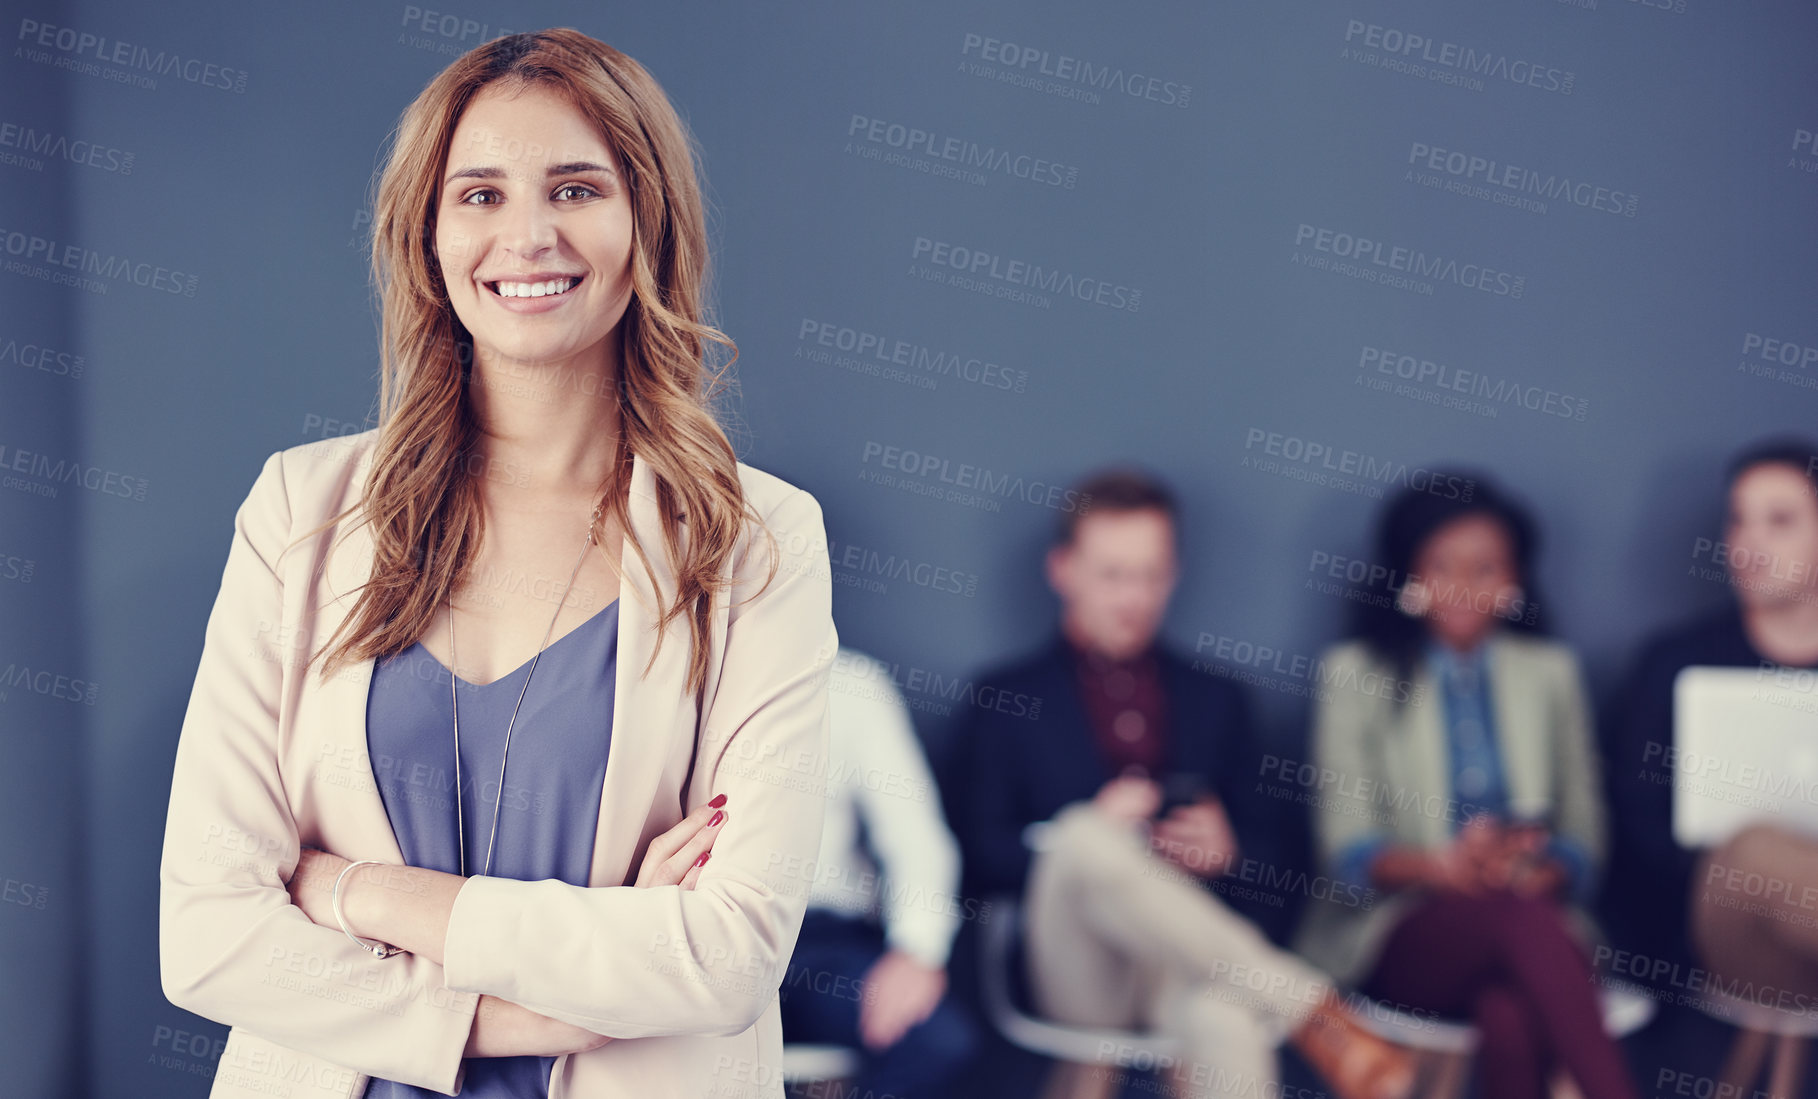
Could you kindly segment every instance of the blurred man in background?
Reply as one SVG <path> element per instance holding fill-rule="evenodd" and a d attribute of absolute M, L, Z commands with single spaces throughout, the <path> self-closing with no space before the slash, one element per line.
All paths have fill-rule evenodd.
<path fill-rule="evenodd" d="M 780 992 L 785 1041 L 848 1045 L 863 1052 L 863 1065 L 852 1094 L 909 1099 L 940 1095 L 977 1046 L 976 1026 L 948 994 L 946 968 L 952 941 L 967 910 L 958 895 L 961 870 L 958 847 L 945 822 L 938 790 L 888 665 L 843 645 L 835 658 L 829 682 L 830 739 L 825 774 L 828 805 L 805 921 Z"/>
<path fill-rule="evenodd" d="M 970 892 L 1019 894 L 1025 902 L 1027 968 L 1039 1010 L 1059 1022 L 1115 1029 L 1152 1028 L 1180 1036 L 1187 1053 L 1173 1075 L 1189 1095 L 1272 1094 L 1280 1081 L 1273 1047 L 1290 1038 L 1343 1099 L 1405 1095 L 1413 1077 L 1407 1055 L 1360 1028 L 1319 971 L 1274 943 L 1213 888 L 1248 852 L 1266 851 L 1266 836 L 1242 819 L 1243 786 L 1257 774 L 1244 696 L 1236 684 L 1199 673 L 1157 638 L 1177 577 L 1174 494 L 1138 471 L 1111 469 L 1077 486 L 1081 509 L 1066 512 L 1046 560 L 1046 578 L 1063 605 L 1059 636 L 1026 660 L 985 677 L 1000 698 L 1022 695 L 1037 705 L 973 708 L 961 738 L 970 755 L 965 834 Z M 1049 1094 L 1102 1095 L 1116 1081 L 1104 1069 L 1067 1066 L 1055 1075 Z"/>

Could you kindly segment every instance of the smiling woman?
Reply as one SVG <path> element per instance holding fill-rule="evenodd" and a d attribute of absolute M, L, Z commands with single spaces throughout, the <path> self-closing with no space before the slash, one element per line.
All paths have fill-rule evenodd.
<path fill-rule="evenodd" d="M 306 1081 L 322 1096 L 578 1099 L 609 1096 L 781 1095 L 778 987 L 803 920 L 807 883 L 789 869 L 813 864 L 826 803 L 787 766 L 825 757 L 828 672 L 837 648 L 821 511 L 810 493 L 739 461 L 711 410 L 719 375 L 704 361 L 707 344 L 732 342 L 701 318 L 708 255 L 691 139 L 657 83 L 633 59 L 580 32 L 565 29 L 501 37 L 456 60 L 406 110 L 377 190 L 373 263 L 383 314 L 379 428 L 271 454 L 241 508 L 178 746 L 161 872 L 161 981 L 173 1003 L 233 1027 L 211 1095 L 254 1096 Z"/>
<path fill-rule="evenodd" d="M 478 94 L 455 129 L 437 224 L 437 246 L 451 302 L 476 339 L 509 358 L 549 359 L 599 344 L 621 318 L 632 294 L 630 271 L 632 212 L 615 160 L 596 130 L 565 96 L 536 85 L 515 87 L 493 84 Z M 529 315 L 549 317 L 536 325 L 521 324 L 514 318 Z"/>

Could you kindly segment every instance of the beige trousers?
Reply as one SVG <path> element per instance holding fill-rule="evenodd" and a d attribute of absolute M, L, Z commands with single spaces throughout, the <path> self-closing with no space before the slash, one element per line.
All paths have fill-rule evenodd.
<path fill-rule="evenodd" d="M 1769 1005 L 1797 1004 L 1801 1014 L 1818 994 L 1818 841 L 1765 823 L 1746 828 L 1730 840 L 1698 857 L 1691 885 L 1691 933 L 1701 959 L 1725 988 L 1736 986 L 1744 997 Z"/>
<path fill-rule="evenodd" d="M 1111 1029 L 1148 1029 L 1177 1036 L 1184 1055 L 1167 1073 L 1184 1094 L 1209 1099 L 1280 1094 L 1275 1047 L 1318 1006 L 1332 982 L 1295 954 L 1281 949 L 1187 873 L 1150 852 L 1141 831 L 1110 820 L 1087 803 L 1076 803 L 1056 814 L 1033 864 L 1026 892 L 1026 949 L 1034 995 L 1042 1013 L 1058 1022 Z M 1112 1052 L 1127 1068 L 1151 1067 Z"/>

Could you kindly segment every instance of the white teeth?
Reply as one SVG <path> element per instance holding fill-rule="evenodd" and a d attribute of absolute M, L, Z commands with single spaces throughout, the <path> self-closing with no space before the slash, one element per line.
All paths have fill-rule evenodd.
<path fill-rule="evenodd" d="M 502 282 L 497 283 L 497 291 L 501 297 L 539 297 L 565 293 L 580 281 L 575 278 L 561 278 L 538 283 Z"/>

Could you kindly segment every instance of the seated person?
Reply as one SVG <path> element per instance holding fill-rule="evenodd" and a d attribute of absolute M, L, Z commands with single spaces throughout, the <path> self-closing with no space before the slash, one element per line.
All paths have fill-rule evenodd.
<path fill-rule="evenodd" d="M 975 890 L 1020 894 L 1025 907 L 1028 972 L 1040 1013 L 1061 1023 L 1121 1029 L 1150 1028 L 1180 1035 L 1187 1052 L 1171 1075 L 1193 1095 L 1276 1094 L 1280 1089 L 1274 1046 L 1288 1036 L 1342 1099 L 1405 1095 L 1412 1078 L 1409 1056 L 1361 1029 L 1322 973 L 1274 943 L 1212 888 L 1262 836 L 1229 814 L 1257 767 L 1247 753 L 1245 698 L 1235 684 L 1198 673 L 1156 636 L 1177 577 L 1174 496 L 1141 472 L 1109 471 L 1076 488 L 1086 510 L 1067 512 L 1046 561 L 1048 581 L 1063 604 L 1059 635 L 1032 657 L 986 677 L 996 704 L 971 708 L 961 737 L 971 753 L 963 840 Z M 1024 844 L 1035 824 L 1042 824 L 1039 853 Z"/>
<path fill-rule="evenodd" d="M 1312 762 L 1337 780 L 1323 785 L 1313 823 L 1323 871 L 1336 880 L 1374 889 L 1382 898 L 1369 906 L 1314 902 L 1299 939 L 1306 955 L 1378 1000 L 1401 1009 L 1472 1020 L 1478 1029 L 1477 1094 L 1487 1099 L 1545 1099 L 1555 1068 L 1563 1068 L 1585 1097 L 1635 1099 L 1639 1095 L 1617 1043 L 1606 1034 L 1585 942 L 1597 934 L 1583 910 L 1595 886 L 1605 828 L 1589 707 L 1577 659 L 1567 646 L 1541 637 L 1531 569 L 1536 533 L 1530 517 L 1483 478 L 1447 475 L 1432 484 L 1472 483 L 1470 494 L 1406 489 L 1389 503 L 1379 529 L 1374 563 L 1390 571 L 1394 600 L 1354 602 L 1356 637 L 1323 655 Z"/>
<path fill-rule="evenodd" d="M 947 994 L 946 961 L 965 908 L 957 894 L 960 876 L 959 849 L 943 818 L 939 794 L 888 665 L 841 645 L 829 676 L 829 755 L 822 768 L 828 799 L 819 856 L 812 870 L 808 911 L 779 994 L 784 1034 L 787 1042 L 842 1044 L 862 1051 L 863 1065 L 852 1094 L 906 1098 L 943 1095 L 978 1045 L 974 1022 Z"/>
<path fill-rule="evenodd" d="M 1818 841 L 1773 825 L 1750 826 L 1722 847 L 1703 853 L 1681 848 L 1672 831 L 1674 705 L 1674 678 L 1683 667 L 1698 665 L 1818 669 L 1818 447 L 1808 440 L 1778 439 L 1756 445 L 1733 459 L 1728 470 L 1727 515 L 1721 541 L 1713 548 L 1734 596 L 1729 605 L 1663 632 L 1644 647 L 1611 711 L 1609 791 L 1615 819 L 1613 864 L 1604 906 L 1616 944 L 1648 959 L 1642 970 L 1684 975 L 1697 965 L 1719 977 L 1719 983 L 1818 996 L 1818 933 L 1799 904 L 1735 903 L 1753 899 L 1706 883 L 1756 874 L 1796 901 L 1818 886 Z"/>

